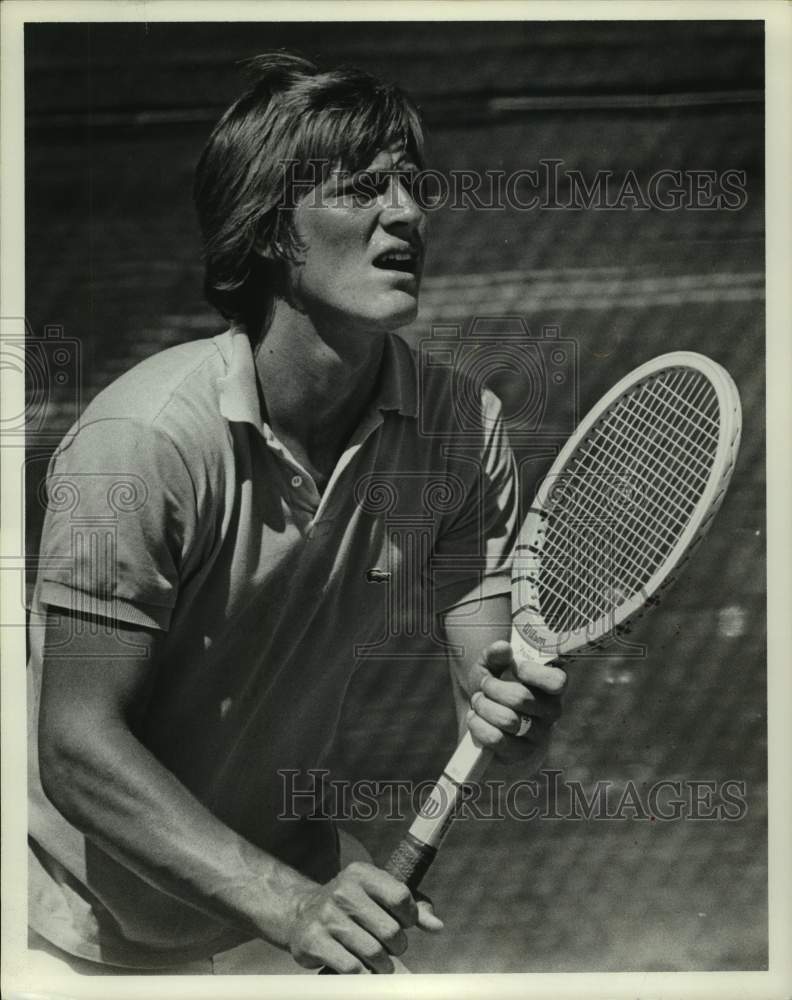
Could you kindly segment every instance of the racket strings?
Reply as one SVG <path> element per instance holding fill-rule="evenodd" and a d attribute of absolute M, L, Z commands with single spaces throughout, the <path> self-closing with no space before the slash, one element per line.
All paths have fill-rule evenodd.
<path fill-rule="evenodd" d="M 635 476 L 643 485 L 657 480 L 655 456 L 642 446 L 636 444 L 629 435 L 632 430 L 630 425 L 622 421 L 619 415 L 614 415 L 614 426 L 615 430 L 612 443 L 613 454 L 605 459 L 609 463 L 608 474 L 615 479 L 624 471 L 618 467 L 626 460 L 633 459 L 633 476 L 640 467 L 644 470 L 646 476 Z M 687 497 L 687 493 L 683 488 L 686 484 L 678 475 L 672 467 L 668 473 L 666 485 L 683 502 Z M 570 479 L 577 479 L 579 483 L 590 470 L 582 463 L 570 475 Z M 685 515 L 685 504 L 672 500 L 675 509 Z M 646 456 L 646 461 L 641 462 L 634 454 Z M 610 511 L 600 504 L 601 511 L 607 515 Z M 591 503 L 596 507 L 596 497 L 591 497 Z M 635 454 L 630 451 L 635 449 Z"/>
<path fill-rule="evenodd" d="M 581 531 L 583 525 L 601 525 L 607 523 L 613 512 L 612 506 L 594 497 L 590 497 L 587 509 L 583 508 L 576 498 L 572 498 L 569 506 L 572 514 L 580 519 Z M 647 530 L 660 544 L 655 545 L 645 537 L 641 540 L 642 544 L 640 548 L 634 538 L 625 538 L 623 557 L 634 565 L 640 573 L 641 564 L 631 556 L 633 552 L 641 552 L 643 544 L 653 548 L 658 555 L 663 553 L 663 545 L 667 539 L 668 532 L 662 533 L 650 525 Z M 582 481 L 583 475 L 578 471 L 573 474 L 572 478 Z M 596 539 L 600 541 L 604 540 L 604 536 L 600 533 L 595 533 Z M 630 518 L 629 512 L 625 510 L 625 517 Z M 633 514 L 632 519 L 637 520 Z"/>
<path fill-rule="evenodd" d="M 636 470 L 640 469 L 645 470 L 645 463 L 639 462 L 635 456 L 630 457 L 628 452 L 625 448 L 616 450 L 615 454 L 620 463 L 623 465 L 626 457 L 628 461 L 628 467 L 633 477 L 641 480 L 640 485 L 644 493 L 646 492 L 647 480 L 646 476 L 636 477 Z M 660 516 L 655 518 L 662 529 L 666 529 L 665 535 L 657 531 L 654 531 L 655 539 L 661 543 L 668 542 L 669 516 L 664 517 L 660 511 Z M 655 545 L 650 547 L 657 557 L 661 559 L 665 557 L 667 553 L 664 547 L 659 548 Z M 603 513 L 607 519 L 612 520 L 612 517 L 608 517 L 609 512 L 602 510 L 602 505 L 599 505 L 599 509 L 595 512 L 602 517 Z M 644 567 L 636 566 L 635 559 L 629 559 L 633 566 L 640 572 L 644 572 Z M 632 546 L 628 545 L 626 551 L 628 556 L 637 549 L 634 544 Z M 678 522 L 670 526 L 678 531 L 680 526 Z M 650 476 L 647 483 L 651 486 L 656 484 Z M 635 409 L 636 396 L 630 401 Z M 647 449 L 643 448 L 639 449 L 644 455 L 647 454 Z M 629 510 L 622 512 L 627 514 L 629 519 Z M 634 526 L 636 519 L 634 516 L 632 520 Z M 668 444 L 667 436 L 663 443 Z M 613 470 L 613 463 L 612 462 L 609 469 Z M 671 513 L 666 510 L 666 513 L 673 517 Z M 637 397 L 639 403 L 641 397 Z M 646 534 L 642 537 L 646 540 Z M 641 405 L 640 409 L 645 409 Z M 672 535 L 676 534 L 675 530 Z"/>
<path fill-rule="evenodd" d="M 672 462 L 676 459 L 676 464 L 669 467 L 664 480 L 656 467 L 656 455 L 641 444 L 636 443 L 630 435 L 631 428 L 627 426 L 620 426 L 614 420 L 613 455 L 614 470 L 619 463 L 631 459 L 632 473 L 642 486 L 663 481 L 667 491 L 668 509 L 669 518 L 673 517 L 672 510 L 680 515 L 683 521 L 687 520 L 687 505 L 691 478 L 697 478 L 701 484 L 706 485 L 707 479 L 691 468 L 679 469 L 679 456 L 674 456 L 669 448 L 668 455 Z"/>
<path fill-rule="evenodd" d="M 662 549 L 662 543 L 675 544 L 677 536 L 687 523 L 690 515 L 690 478 L 698 478 L 702 490 L 706 485 L 707 479 L 699 475 L 690 460 L 690 451 L 674 451 L 675 441 L 667 437 L 659 443 L 665 446 L 667 461 L 665 469 L 658 467 L 656 454 L 629 436 L 629 427 L 618 414 L 614 414 L 614 423 L 620 426 L 620 432 L 614 436 L 614 451 L 617 461 L 629 463 L 631 476 L 635 478 L 642 489 L 665 489 L 665 503 L 662 509 L 654 511 L 654 518 L 643 527 L 661 542 L 660 558 L 665 558 L 667 552 Z M 646 420 L 636 417 L 636 426 L 645 433 L 649 430 Z M 645 413 L 646 408 L 639 399 L 633 408 Z M 688 472 L 688 478 L 684 478 L 684 471 Z"/>
<path fill-rule="evenodd" d="M 659 383 L 657 387 L 658 395 L 667 394 L 676 400 L 680 406 L 693 413 L 693 418 L 697 425 L 697 431 L 705 431 L 706 422 L 710 424 L 711 430 L 708 436 L 712 439 L 717 440 L 719 432 L 719 423 L 717 417 L 710 416 L 675 391 L 672 386 Z M 713 390 L 711 396 L 715 412 L 717 412 L 717 398 Z"/>
<path fill-rule="evenodd" d="M 585 547 L 597 542 L 600 553 L 600 561 L 604 564 L 608 563 L 607 553 L 602 551 L 603 547 L 602 545 L 603 539 L 602 532 L 592 534 L 590 530 L 587 529 L 580 540 Z M 602 609 L 601 597 L 599 603 L 596 601 L 589 603 L 588 612 L 590 616 L 594 615 Z M 587 448 L 584 458 L 596 458 L 597 452 L 597 448 Z M 596 503 L 592 509 L 599 515 L 598 520 L 602 520 L 602 514 L 604 509 L 602 504 L 596 505 Z M 626 561 L 634 567 L 632 568 L 638 568 L 635 559 L 629 558 L 631 548 L 627 548 L 627 553 L 628 557 Z M 598 588 L 593 588 L 588 588 L 589 593 L 584 595 L 589 597 L 593 594 L 597 594 Z M 554 595 L 558 601 L 560 596 L 557 588 L 553 588 Z M 655 553 L 662 556 L 666 553 L 659 552 L 655 546 Z M 584 461 L 577 464 L 586 464 Z M 591 468 L 590 462 L 587 468 Z M 580 513 L 580 507 L 578 504 L 578 510 Z M 634 545 L 631 549 L 635 550 Z M 592 520 L 590 517 L 586 520 Z M 608 542 L 613 539 L 607 539 Z"/>
<path fill-rule="evenodd" d="M 588 529 L 589 523 L 597 523 L 606 524 L 614 512 L 594 497 L 590 497 L 589 509 L 585 511 L 577 501 L 579 497 L 573 496 L 570 506 L 581 520 L 581 524 L 587 525 L 584 536 L 582 540 L 586 546 L 596 542 L 602 551 L 602 543 L 609 541 L 599 532 L 591 533 Z M 623 538 L 624 550 L 621 554 L 625 563 L 631 566 L 637 579 L 647 572 L 645 565 L 633 557 L 635 553 L 642 554 L 634 539 Z M 649 528 L 650 533 L 659 541 L 660 547 L 650 544 L 645 533 L 641 539 L 642 543 L 648 545 L 660 561 L 667 555 L 667 544 L 670 538 L 675 541 L 677 533 L 669 531 L 667 526 L 664 534 Z M 592 448 L 586 449 L 570 478 L 578 478 L 593 471 L 598 473 L 587 460 L 597 456 L 596 443 Z M 602 607 L 595 601 L 588 607 L 588 613 L 594 617 L 598 617 Z M 612 477 L 616 472 L 613 461 L 608 466 Z M 558 581 L 558 575 L 550 568 L 550 576 Z M 617 457 L 623 460 L 628 453 L 624 450 L 620 456 L 617 452 Z M 558 591 L 554 589 L 553 594 L 556 598 L 560 598 Z M 678 530 L 680 522 L 675 525 Z M 585 586 L 584 579 L 581 586 Z M 596 588 L 593 593 L 598 594 Z M 591 593 L 584 596 L 590 597 Z"/>
<path fill-rule="evenodd" d="M 641 591 L 673 551 L 707 487 L 718 445 L 719 413 L 717 394 L 708 379 L 695 369 L 669 369 L 638 384 L 615 404 L 585 436 L 547 505 L 538 584 L 539 607 L 546 626 L 558 633 L 576 630 L 611 615 L 617 606 Z"/>
<path fill-rule="evenodd" d="M 717 445 L 717 437 L 709 435 L 695 440 L 687 436 L 674 442 L 676 448 L 685 453 L 685 457 L 690 460 L 690 471 L 694 473 L 696 464 L 703 470 L 709 471 L 709 455 L 712 444 Z M 646 415 L 648 419 L 656 421 L 673 429 L 677 429 L 671 421 L 676 416 L 671 405 L 667 403 L 667 415 L 658 407 L 657 411 L 649 410 L 646 406 L 639 403 L 639 407 Z M 702 479 L 706 480 L 706 475 L 701 475 Z M 687 450 L 684 445 L 688 445 Z"/>
<path fill-rule="evenodd" d="M 695 472 L 697 467 L 701 470 L 708 470 L 709 466 L 708 458 L 710 442 L 706 438 L 702 438 L 698 441 L 685 436 L 684 439 L 678 438 L 673 442 L 674 449 L 684 456 L 690 462 L 690 471 Z M 636 405 L 636 409 L 632 415 L 638 418 L 639 413 L 644 415 L 645 420 L 664 426 L 671 430 L 676 430 L 675 426 L 663 411 L 659 408 L 653 411 L 639 401 Z M 671 419 L 676 416 L 669 408 Z M 706 479 L 706 475 L 702 475 L 701 479 Z"/>

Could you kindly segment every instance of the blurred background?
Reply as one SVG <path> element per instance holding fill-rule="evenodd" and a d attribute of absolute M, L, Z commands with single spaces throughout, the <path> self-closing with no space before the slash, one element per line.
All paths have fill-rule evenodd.
<path fill-rule="evenodd" d="M 617 189 L 630 169 L 644 185 L 656 170 L 745 171 L 747 198 L 738 210 L 438 210 L 432 214 L 431 248 L 419 319 L 404 335 L 417 345 L 440 323 L 497 339 L 524 322 L 534 339 L 549 325 L 569 347 L 564 392 L 546 384 L 548 412 L 567 416 L 567 406 L 584 413 L 605 389 L 640 362 L 671 349 L 701 350 L 726 366 L 740 387 L 744 411 L 744 443 L 729 495 L 709 537 L 665 603 L 610 655 L 571 663 L 566 709 L 546 765 L 589 792 L 609 781 L 615 801 L 630 782 L 643 794 L 657 781 L 744 782 L 745 813 L 739 820 L 615 818 L 458 821 L 424 886 L 447 924 L 443 936 L 413 936 L 409 963 L 416 972 L 616 971 L 761 969 L 767 964 L 764 411 L 763 24 L 712 22 L 37 24 L 26 25 L 26 257 L 28 348 L 27 549 L 35 558 L 42 520 L 39 488 L 51 450 L 85 404 L 117 375 L 162 347 L 220 332 L 224 323 L 202 302 L 200 248 L 191 199 L 192 170 L 213 123 L 240 88 L 239 59 L 284 45 L 330 65 L 349 61 L 402 85 L 419 100 L 429 129 L 429 163 L 440 170 L 517 171 L 553 159 L 591 179 L 600 170 L 612 171 Z M 449 685 L 443 666 L 418 652 L 409 660 L 364 659 L 355 677 L 332 767 L 334 778 L 419 781 L 439 774 L 456 739 Z M 514 429 L 525 503 L 561 438 L 537 446 L 521 430 L 514 381 L 506 372 L 500 385 Z M 383 863 L 409 822 L 383 819 L 348 826 Z M 522 776 L 494 769 L 488 777 L 506 782 Z M 562 175 L 558 201 L 569 200 Z"/>

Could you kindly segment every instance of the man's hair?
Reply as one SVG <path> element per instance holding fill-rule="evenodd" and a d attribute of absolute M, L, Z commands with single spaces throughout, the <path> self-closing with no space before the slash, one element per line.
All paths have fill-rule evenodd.
<path fill-rule="evenodd" d="M 292 228 L 292 209 L 300 197 L 338 168 L 352 172 L 366 168 L 379 152 L 395 143 L 402 145 L 421 168 L 423 164 L 423 134 L 419 113 L 413 102 L 397 87 L 383 82 L 360 70 L 346 67 L 324 72 L 305 58 L 284 51 L 260 55 L 248 62 L 252 85 L 229 107 L 212 132 L 196 169 L 194 193 L 204 244 L 205 277 L 204 286 L 207 299 L 224 317 L 246 324 L 251 334 L 273 292 L 274 273 L 253 247 L 266 248 L 276 261 L 295 260 L 300 249 Z"/>

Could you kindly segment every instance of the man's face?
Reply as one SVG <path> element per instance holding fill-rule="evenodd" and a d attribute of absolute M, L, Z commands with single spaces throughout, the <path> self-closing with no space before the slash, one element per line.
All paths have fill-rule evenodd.
<path fill-rule="evenodd" d="M 380 152 L 364 172 L 354 175 L 339 169 L 298 204 L 294 216 L 295 233 L 305 249 L 299 262 L 290 266 L 289 277 L 294 304 L 321 325 L 326 322 L 363 332 L 394 329 L 412 321 L 416 315 L 423 262 L 426 215 L 409 193 L 409 177 L 418 173 L 418 167 L 398 145 Z"/>

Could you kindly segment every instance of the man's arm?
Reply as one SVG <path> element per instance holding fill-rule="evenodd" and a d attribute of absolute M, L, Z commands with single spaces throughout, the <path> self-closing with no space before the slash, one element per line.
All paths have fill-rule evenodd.
<path fill-rule="evenodd" d="M 393 971 L 388 954 L 401 954 L 407 946 L 403 929 L 416 924 L 432 931 L 442 925 L 427 908 L 418 908 L 406 887 L 372 865 L 353 864 L 323 887 L 248 842 L 216 818 L 134 737 L 135 718 L 144 711 L 161 653 L 162 635 L 156 631 L 116 624 L 122 640 L 139 648 L 132 657 L 118 658 L 119 635 L 106 636 L 104 630 L 74 629 L 75 617 L 63 611 L 48 617 L 40 714 L 39 741 L 41 778 L 46 795 L 66 818 L 106 852 L 158 889 L 288 950 L 306 968 L 326 963 L 341 972 Z M 69 629 L 69 657 L 58 656 L 58 646 L 65 638 L 64 629 Z"/>
<path fill-rule="evenodd" d="M 477 745 L 491 749 L 502 762 L 525 762 L 537 768 L 546 749 L 552 726 L 561 714 L 561 698 L 566 682 L 566 674 L 560 668 L 541 664 L 531 659 L 524 646 L 512 648 L 511 602 L 508 593 L 483 599 L 478 604 L 468 603 L 447 610 L 443 616 L 445 632 L 450 643 L 463 651 L 451 657 L 452 683 L 461 736 L 469 729 Z M 516 736 L 523 718 L 531 719 L 531 729 L 522 737 Z"/>
<path fill-rule="evenodd" d="M 437 568 L 435 584 L 435 608 L 446 608 L 441 617 L 448 640 L 463 651 L 450 659 L 455 701 L 462 735 L 468 728 L 477 745 L 491 749 L 502 761 L 521 761 L 535 767 L 548 741 L 551 726 L 560 713 L 560 695 L 567 679 L 562 669 L 537 663 L 517 635 L 512 649 L 511 601 L 508 593 L 511 558 L 518 532 L 518 476 L 499 401 L 496 395 L 486 388 L 481 395 L 481 432 L 478 471 L 463 505 L 450 517 L 436 544 Z M 468 566 L 474 557 L 480 567 L 480 578 L 476 581 Z M 530 730 L 525 732 L 524 719 L 530 719 Z"/>

